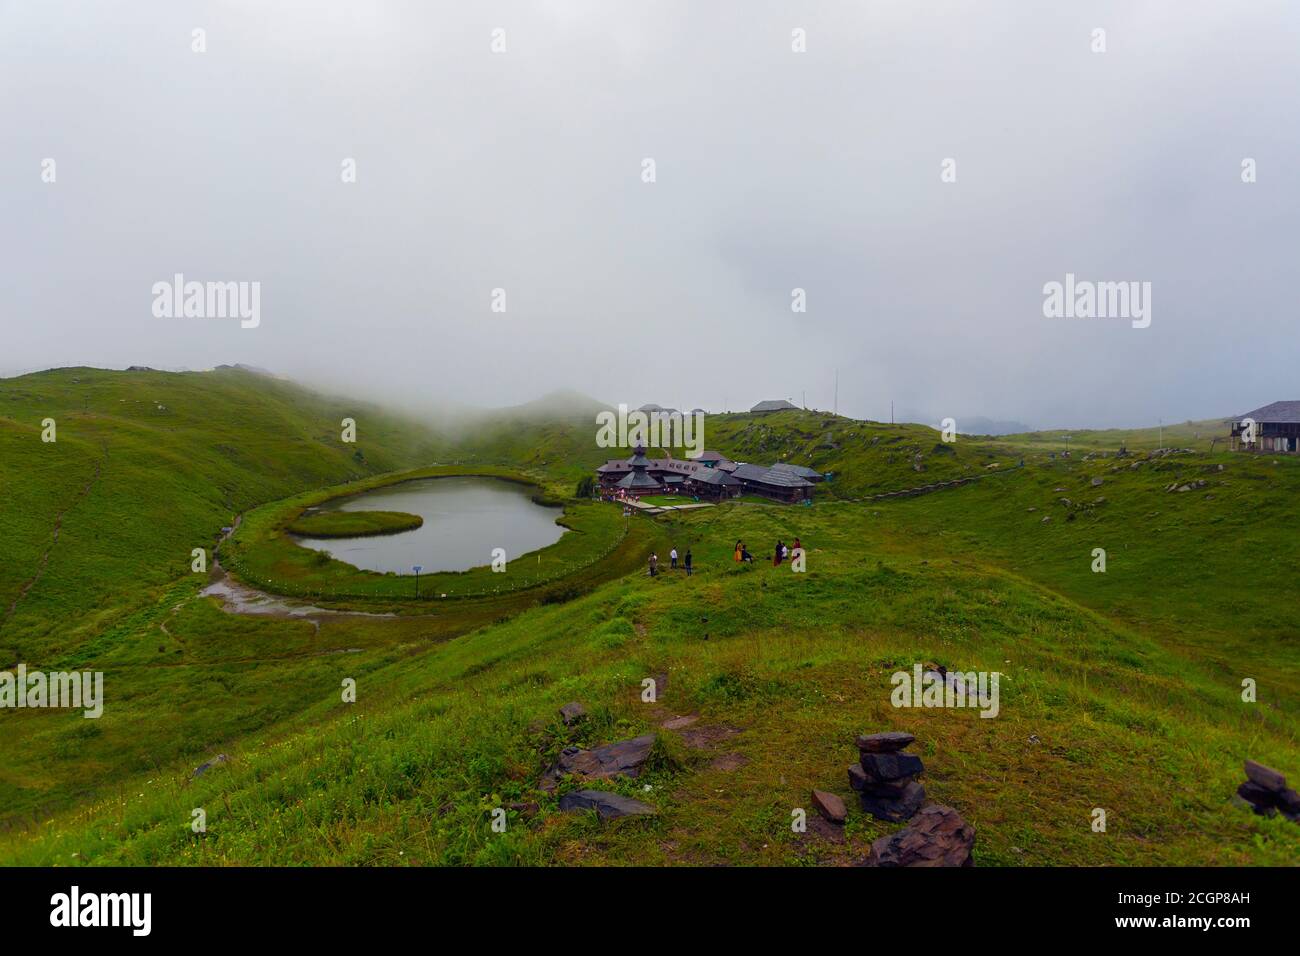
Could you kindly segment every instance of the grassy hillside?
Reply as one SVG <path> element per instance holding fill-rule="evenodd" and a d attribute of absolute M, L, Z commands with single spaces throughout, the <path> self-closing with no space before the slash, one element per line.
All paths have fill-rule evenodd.
<path fill-rule="evenodd" d="M 814 411 L 798 410 L 764 414 L 713 414 L 705 417 L 704 446 L 739 461 L 768 465 L 782 461 L 835 473 L 836 478 L 821 491 L 827 497 L 849 497 L 902 489 L 986 472 L 995 461 L 1003 468 L 1016 464 L 1018 449 L 1000 440 L 961 437 L 955 443 L 943 443 L 939 432 L 922 425 L 863 422 Z M 510 410 L 484 420 L 458 437 L 456 455 L 461 458 L 538 469 L 574 482 L 606 460 L 630 454 L 628 449 L 596 447 L 595 413 L 589 411 L 540 420 L 533 415 Z M 686 457 L 686 449 L 679 447 L 669 450 L 678 457 Z"/>
<path fill-rule="evenodd" d="M 978 827 L 980 864 L 1086 864 L 1289 863 L 1300 850 L 1295 824 L 1257 818 L 1229 803 L 1247 754 L 1295 774 L 1295 647 L 1271 651 L 1289 667 L 1262 684 L 1260 705 L 1242 704 L 1235 675 L 996 562 L 946 554 L 942 537 L 910 533 L 927 498 L 874 510 L 840 506 L 811 511 L 740 505 L 682 516 L 666 533 L 696 549 L 698 574 L 625 578 L 568 604 L 537 608 L 376 670 L 361 679 L 355 705 L 332 693 L 273 735 L 250 735 L 223 766 L 190 783 L 185 766 L 152 774 L 152 783 L 56 817 L 39 835 L 0 844 L 22 862 L 459 864 L 464 863 L 843 863 L 862 858 L 871 839 L 896 828 L 853 812 L 843 844 L 789 831 L 790 814 L 815 786 L 849 795 L 845 775 L 855 732 L 900 727 L 916 733 L 930 798 L 954 805 Z M 655 805 L 658 817 L 606 825 L 556 812 L 556 799 L 533 789 L 541 770 L 563 746 L 597 744 L 648 732 L 661 738 L 647 775 L 611 787 Z M 889 705 L 889 674 L 922 661 L 1005 673 L 999 718 L 985 721 L 972 711 L 896 710 Z M 798 533 L 810 547 L 809 573 L 731 563 L 728 545 L 738 537 L 764 542 Z M 559 724 L 555 708 L 573 698 L 593 713 L 577 730 Z M 539 804 L 538 813 L 511 809 L 505 834 L 490 831 L 490 811 L 513 802 Z M 951 491 L 951 508 L 981 508 L 983 488 Z M 185 829 L 192 807 L 206 807 L 210 830 L 201 838 Z M 682 733 L 662 729 L 663 721 L 684 713 L 700 718 Z M 645 677 L 655 677 L 664 693 L 651 705 L 639 697 Z M 1089 828 L 1094 806 L 1108 811 L 1107 834 Z"/>
<path fill-rule="evenodd" d="M 1154 454 L 1155 431 L 1072 435 L 1068 460 L 1047 434 L 943 444 L 928 428 L 856 422 L 805 411 L 709 417 L 707 446 L 751 462 L 790 461 L 837 473 L 809 509 L 748 502 L 628 522 L 613 507 L 571 504 L 566 519 L 587 530 L 540 552 L 547 586 L 484 598 L 414 602 L 403 590 L 340 604 L 371 613 L 244 616 L 226 613 L 189 569 L 189 553 L 243 513 L 226 555 L 244 577 L 292 594 L 359 586 L 373 577 L 293 548 L 281 529 L 321 498 L 460 460 L 439 472 L 515 474 L 563 497 L 586 469 L 616 453 L 594 447 L 595 422 L 571 401 L 562 420 L 523 407 L 446 436 L 239 371 L 170 376 L 64 370 L 0 383 L 2 474 L 16 504 L 0 515 L 0 585 L 20 600 L 0 630 L 10 660 L 105 670 L 107 705 L 99 721 L 57 711 L 0 711 L 0 861 L 39 864 L 250 863 L 835 864 L 861 860 L 872 838 L 896 829 L 852 809 L 843 840 L 790 832 L 790 814 L 815 786 L 847 797 L 855 733 L 896 728 L 916 733 L 930 799 L 955 805 L 977 828 L 979 864 L 1285 864 L 1300 859 L 1300 826 L 1256 817 L 1230 802 L 1247 756 L 1299 779 L 1300 635 L 1291 620 L 1299 462 L 1217 452 Z M 557 811 L 557 795 L 537 791 L 539 774 L 564 746 L 604 743 L 653 731 L 659 739 L 646 775 L 607 786 L 654 805 L 657 817 L 606 824 Z M 890 674 L 918 663 L 1003 673 L 1000 714 L 892 708 Z M 646 552 L 692 548 L 697 574 L 643 575 Z M 909 499 L 847 500 L 964 475 L 998 477 Z M 763 563 L 777 537 L 809 548 L 807 574 Z M 591 713 L 577 728 L 564 727 L 555 709 L 577 698 Z M 358 445 L 337 447 L 339 418 L 358 418 Z M 40 418 L 59 418 L 58 447 L 40 445 Z M 505 834 L 491 831 L 490 811 L 514 803 Z M 760 561 L 740 567 L 729 556 L 742 537 Z M 208 833 L 189 830 L 193 808 L 207 810 Z M 1108 832 L 1091 832 L 1094 807 L 1108 810 Z M 1258 703 L 1242 702 L 1241 681 L 1258 681 Z M 193 778 L 194 767 L 221 753 L 229 759 Z M 648 676 L 661 690 L 653 704 L 639 696 Z M 662 727 L 678 714 L 699 718 L 681 730 Z M 1093 572 L 1094 548 L 1106 549 L 1106 572 Z M 356 703 L 341 699 L 344 680 L 356 680 Z"/>
<path fill-rule="evenodd" d="M 7 503 L 0 515 L 0 667 L 19 658 L 46 659 L 116 625 L 130 604 L 188 572 L 194 547 L 211 548 L 220 529 L 246 508 L 308 488 L 432 462 L 438 442 L 428 429 L 360 404 L 326 398 L 269 377 L 232 369 L 202 373 L 124 372 L 70 368 L 0 381 L 0 481 Z M 357 421 L 357 442 L 341 442 L 341 420 L 347 416 Z M 41 421 L 55 419 L 57 442 L 41 442 Z M 23 590 L 36 577 L 40 586 Z"/>
<path fill-rule="evenodd" d="M 284 645 L 265 641 L 264 622 L 231 620 L 214 611 L 196 635 L 169 623 L 176 603 L 192 599 L 206 577 L 191 571 L 192 548 L 213 549 L 221 528 L 246 509 L 305 489 L 433 461 L 438 443 L 429 429 L 369 406 L 324 397 L 267 376 L 232 369 L 200 373 L 126 372 L 69 368 L 0 381 L 0 619 L 0 669 L 26 662 L 31 668 L 106 667 L 106 693 L 118 702 L 100 722 L 51 711 L 6 711 L 0 747 L 0 805 L 11 815 L 66 802 L 131 772 L 261 726 L 296 709 L 295 696 L 312 682 L 312 661 L 262 668 L 243 661 L 292 656 L 311 626 L 298 622 Z M 356 444 L 340 442 L 343 417 L 357 422 Z M 42 420 L 55 419 L 56 442 L 41 442 Z M 211 668 L 215 660 L 241 662 Z"/>

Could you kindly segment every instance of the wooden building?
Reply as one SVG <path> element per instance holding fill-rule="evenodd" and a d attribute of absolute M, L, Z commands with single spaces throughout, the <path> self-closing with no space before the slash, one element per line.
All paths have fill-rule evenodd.
<path fill-rule="evenodd" d="M 781 462 L 770 468 L 731 461 L 716 452 L 706 452 L 694 459 L 678 459 L 668 455 L 659 459 L 648 459 L 644 447 L 638 447 L 630 458 L 609 460 L 596 469 L 599 486 L 604 493 L 640 496 L 655 494 L 682 494 L 709 500 L 722 500 L 748 493 L 786 502 L 796 502 L 811 498 L 814 484 L 824 477 L 815 470 Z"/>
<path fill-rule="evenodd" d="M 1229 423 L 1231 427 L 1230 446 L 1233 451 L 1239 450 L 1293 454 L 1300 453 L 1300 401 L 1277 401 L 1235 418 Z M 1246 443 L 1246 432 L 1253 422 L 1253 443 Z"/>

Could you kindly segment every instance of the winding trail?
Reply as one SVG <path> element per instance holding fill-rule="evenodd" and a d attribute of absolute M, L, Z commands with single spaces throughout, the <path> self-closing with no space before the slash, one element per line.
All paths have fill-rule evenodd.
<path fill-rule="evenodd" d="M 319 632 L 320 626 L 318 618 L 397 618 L 397 614 L 359 611 L 343 611 L 315 606 L 256 589 L 237 581 L 222 567 L 215 548 L 213 554 L 213 575 L 209 583 L 200 593 L 200 597 L 216 597 L 221 601 L 223 610 L 228 613 L 289 619 L 307 619 Z M 239 529 L 242 513 L 219 540 L 218 547 Z M 434 613 L 410 617 L 435 617 Z"/>
<path fill-rule="evenodd" d="M 64 518 L 69 511 L 88 496 L 95 483 L 99 480 L 107 453 L 105 448 L 105 457 L 96 462 L 95 471 L 79 493 L 68 506 L 58 513 L 54 523 L 51 542 L 39 560 L 34 574 L 20 589 L 6 612 L 4 620 L 0 622 L 0 628 L 7 624 L 16 612 L 18 605 L 38 582 L 45 572 L 51 553 L 58 542 Z"/>

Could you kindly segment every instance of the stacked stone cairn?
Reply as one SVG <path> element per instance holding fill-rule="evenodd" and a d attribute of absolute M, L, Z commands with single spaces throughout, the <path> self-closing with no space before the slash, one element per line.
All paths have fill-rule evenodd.
<path fill-rule="evenodd" d="M 1285 818 L 1293 822 L 1300 822 L 1300 798 L 1295 790 L 1287 788 L 1284 774 L 1252 760 L 1247 759 L 1243 766 L 1248 779 L 1238 787 L 1237 794 L 1248 803 L 1257 815 L 1273 817 L 1279 810 Z"/>
<path fill-rule="evenodd" d="M 860 761 L 848 769 L 850 787 L 859 794 L 861 806 L 879 820 L 898 822 L 912 818 L 922 807 L 926 794 L 923 786 L 914 779 L 924 770 L 920 757 L 901 752 L 916 739 L 911 733 L 892 731 L 859 736 L 856 743 L 860 753 Z"/>

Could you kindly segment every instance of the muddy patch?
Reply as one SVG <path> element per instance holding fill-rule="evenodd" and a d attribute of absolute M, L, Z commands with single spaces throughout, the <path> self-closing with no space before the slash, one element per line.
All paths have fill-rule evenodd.
<path fill-rule="evenodd" d="M 749 763 L 749 759 L 743 755 L 738 753 L 727 753 L 714 758 L 709 764 L 709 769 L 717 771 L 728 772 L 737 770 L 745 766 Z"/>
<path fill-rule="evenodd" d="M 741 732 L 738 728 L 719 725 L 712 726 L 688 727 L 680 732 L 681 739 L 689 748 L 702 750 L 709 749 L 718 742 L 732 738 Z"/>
<path fill-rule="evenodd" d="M 698 716 L 692 715 L 677 716 L 663 722 L 661 726 L 663 729 L 675 731 L 681 730 L 693 724 L 699 720 Z"/>

